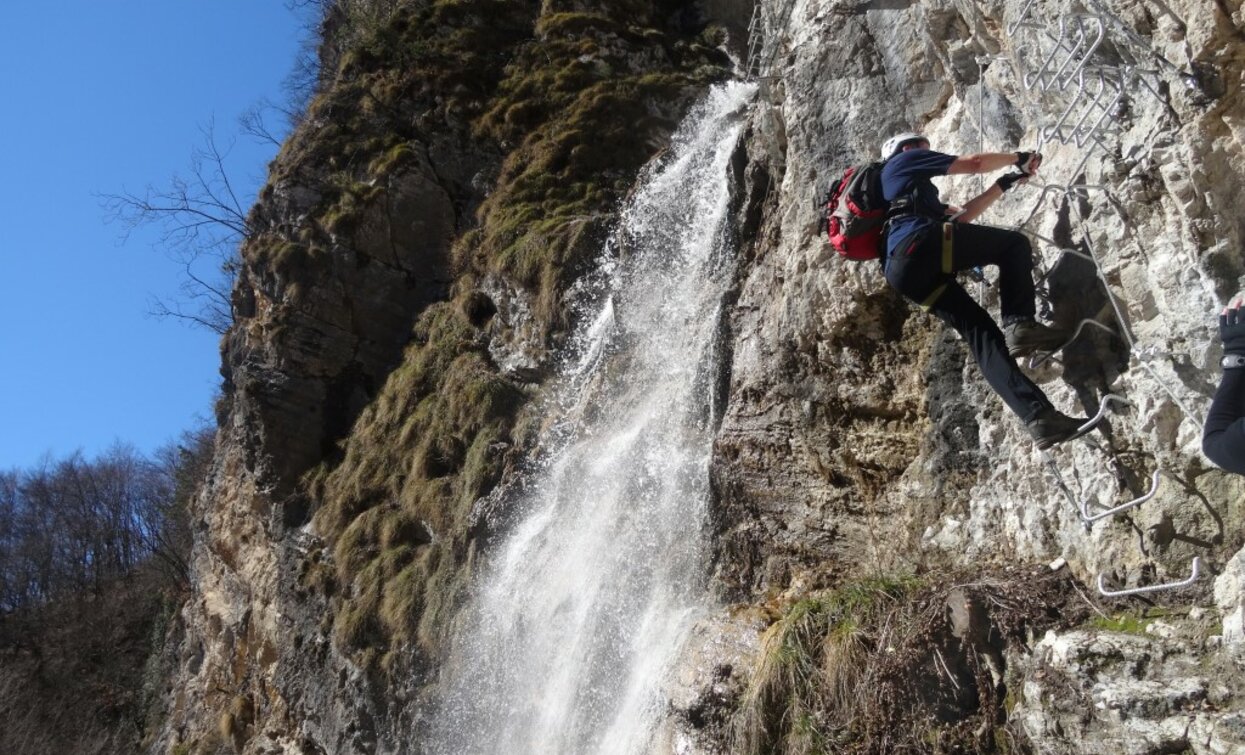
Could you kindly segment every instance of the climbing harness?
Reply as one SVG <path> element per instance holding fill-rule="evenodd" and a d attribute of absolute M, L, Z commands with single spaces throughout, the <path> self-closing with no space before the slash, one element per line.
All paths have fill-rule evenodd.
<path fill-rule="evenodd" d="M 954 267 L 953 260 L 953 254 L 954 224 L 950 222 L 943 222 L 941 232 L 942 237 L 941 246 L 941 270 L 943 274 L 948 275 L 953 274 Z M 943 283 L 933 290 L 920 304 L 921 310 L 928 311 L 933 306 L 946 290 L 949 284 Z"/>

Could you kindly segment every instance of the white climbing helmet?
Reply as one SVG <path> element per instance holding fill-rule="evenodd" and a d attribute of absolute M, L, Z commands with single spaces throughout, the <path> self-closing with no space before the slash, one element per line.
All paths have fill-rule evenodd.
<path fill-rule="evenodd" d="M 892 136 L 882 145 L 881 155 L 882 159 L 886 160 L 892 157 L 900 151 L 904 145 L 910 142 L 920 140 L 928 141 L 928 138 L 923 135 L 912 132 L 902 132 Z"/>

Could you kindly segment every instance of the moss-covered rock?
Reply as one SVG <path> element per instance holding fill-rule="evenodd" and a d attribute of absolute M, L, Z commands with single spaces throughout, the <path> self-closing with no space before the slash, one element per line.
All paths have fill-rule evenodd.
<path fill-rule="evenodd" d="M 382 739 L 392 748 L 409 729 L 409 710 L 440 651 L 468 583 L 480 528 L 473 529 L 473 506 L 497 487 L 533 444 L 539 419 L 525 411 L 549 373 L 549 352 L 571 324 L 562 294 L 606 239 L 618 203 L 645 162 L 662 149 L 695 95 L 726 72 L 729 61 L 693 28 L 676 25 L 693 3 L 658 0 L 608 3 L 544 0 L 360 0 L 332 5 L 324 27 L 327 69 L 300 125 L 281 150 L 255 208 L 234 295 L 235 324 L 223 342 L 222 451 L 204 499 L 205 528 L 195 555 L 205 574 L 225 575 L 194 599 L 182 675 L 187 680 L 161 741 L 168 745 L 265 747 L 316 718 L 314 741 L 325 751 L 370 751 Z M 246 712 L 230 706 L 239 695 L 252 703 Z M 262 648 L 279 648 L 279 659 L 261 658 Z"/>
<path fill-rule="evenodd" d="M 450 301 L 427 308 L 415 323 L 404 355 L 341 444 L 342 458 L 328 460 L 307 480 L 308 494 L 318 509 L 315 526 L 332 545 L 339 614 L 334 623 L 336 638 L 382 662 L 385 650 L 413 640 L 430 652 L 466 578 L 461 571 L 470 546 L 467 532 L 472 503 L 493 488 L 515 456 L 514 423 L 533 390 L 500 373 L 490 356 L 485 327 L 492 312 L 472 283 L 481 275 L 501 276 L 531 293 L 535 328 L 544 343 L 570 324 L 560 296 L 600 247 L 617 204 L 644 162 L 662 148 L 693 95 L 726 72 L 726 58 L 689 32 L 668 29 L 651 4 L 588 11 L 547 7 L 537 16 L 526 3 L 433 2 L 410 15 L 399 15 L 341 58 L 341 85 L 315 102 L 312 118 L 341 110 L 347 99 L 373 101 L 372 110 L 347 117 L 346 123 L 326 122 L 311 143 L 282 157 L 300 164 L 333 155 L 339 172 L 347 164 L 367 167 L 321 189 L 322 203 L 312 214 L 328 236 L 348 235 L 386 175 L 419 158 L 399 135 L 377 136 L 373 129 L 395 113 L 410 113 L 403 100 L 435 93 L 435 110 L 413 115 L 415 121 L 459 128 L 500 156 L 494 186 L 453 246 L 453 259 L 459 278 Z M 411 542 L 400 533 L 418 533 Z"/>

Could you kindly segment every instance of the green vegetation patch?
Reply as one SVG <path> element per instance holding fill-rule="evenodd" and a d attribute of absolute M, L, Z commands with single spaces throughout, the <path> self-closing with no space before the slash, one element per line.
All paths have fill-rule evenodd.
<path fill-rule="evenodd" d="M 328 42 L 340 48 L 335 71 L 326 72 L 329 82 L 309 104 L 301 125 L 283 146 L 270 168 L 269 181 L 260 194 L 259 207 L 274 202 L 279 186 L 312 189 L 317 197 L 297 240 L 260 237 L 242 251 L 248 262 L 261 269 L 274 266 L 297 279 L 310 282 L 332 273 L 330 254 L 321 252 L 344 240 L 347 245 L 363 214 L 382 197 L 388 178 L 408 168 L 418 156 L 413 145 L 432 133 L 470 139 L 470 122 L 485 110 L 517 46 L 530 41 L 537 11 L 531 3 L 502 0 L 445 0 L 438 2 L 407 2 L 378 4 L 392 9 L 353 13 Z"/>
<path fill-rule="evenodd" d="M 804 598 L 789 605 L 763 636 L 759 665 L 754 669 L 752 682 L 734 719 L 734 751 L 746 753 L 827 753 L 857 734 L 853 729 L 858 720 L 853 716 L 860 685 L 865 682 L 871 657 L 885 650 L 891 639 L 881 619 L 895 614 L 902 606 L 911 605 L 912 597 L 922 586 L 920 581 L 910 576 L 872 578 Z"/>
<path fill-rule="evenodd" d="M 1133 609 L 1116 612 L 1108 615 L 1096 614 L 1090 617 L 1085 625 L 1099 630 L 1139 635 L 1146 635 L 1148 628 L 1155 620 L 1173 616 L 1180 616 L 1184 614 L 1163 607 L 1151 607 L 1142 609 Z"/>
<path fill-rule="evenodd" d="M 303 588 L 329 595 L 333 610 L 325 625 L 366 666 L 389 669 L 399 647 L 430 653 L 438 645 L 469 578 L 470 517 L 473 504 L 492 489 L 518 453 L 515 426 L 531 391 L 500 374 L 487 350 L 487 315 L 469 319 L 466 312 L 486 312 L 491 304 L 472 303 L 474 281 L 486 274 L 501 275 L 535 294 L 535 331 L 548 338 L 569 325 L 560 294 L 600 248 L 620 200 L 645 162 L 662 149 L 693 97 L 729 71 L 730 61 L 698 34 L 665 28 L 686 2 L 623 0 L 590 13 L 561 0 L 427 0 L 380 4 L 334 31 L 335 65 L 330 84 L 311 102 L 304 122 L 275 160 L 260 205 L 298 188 L 312 205 L 299 230 L 275 229 L 256 238 L 244 253 L 249 266 L 282 274 L 288 299 L 334 275 L 332 249 L 347 245 L 394 177 L 424 158 L 423 146 L 433 141 L 469 151 L 497 172 L 486 198 L 454 196 L 459 208 L 475 208 L 453 248 L 457 279 L 451 299 L 425 308 L 416 321 L 402 358 L 340 446 L 340 453 L 306 475 L 304 484 L 326 547 L 302 573 Z"/>
<path fill-rule="evenodd" d="M 790 755 L 914 752 L 994 753 L 1014 740 L 1007 723 L 1009 689 L 994 682 L 989 662 L 1002 674 L 1002 651 L 1010 642 L 1022 642 L 1028 633 L 1080 620 L 1084 614 L 1066 577 L 1017 573 L 978 582 L 953 574 L 937 580 L 907 576 L 869 578 L 790 602 L 765 633 L 748 688 L 738 701 L 731 719 L 731 752 L 749 754 L 785 753 Z M 975 605 L 976 629 L 956 629 L 949 607 L 953 604 Z"/>
<path fill-rule="evenodd" d="M 464 531 L 472 503 L 495 484 L 500 475 L 512 421 L 526 395 L 498 373 L 489 361 L 482 340 L 459 306 L 447 302 L 431 306 L 419 320 L 403 363 L 391 375 L 377 399 L 360 416 L 340 464 L 308 478 L 315 498 L 322 502 L 315 522 L 333 543 L 334 583 L 340 586 L 341 608 L 334 622 L 335 635 L 346 647 L 386 649 L 412 640 L 428 651 L 437 641 L 426 618 L 430 607 L 439 612 L 447 598 L 439 592 L 452 583 L 440 569 L 453 563 L 454 536 Z"/>
<path fill-rule="evenodd" d="M 480 230 L 459 244 L 455 254 L 462 263 L 502 273 L 536 290 L 545 322 L 560 323 L 556 293 L 581 272 L 603 239 L 606 216 L 632 184 L 639 167 L 663 146 L 691 96 L 727 72 L 718 50 L 685 42 L 652 28 L 647 36 L 599 14 L 565 13 L 541 18 L 545 44 L 525 49 L 509 67 L 489 110 L 474 123 L 477 134 L 516 146 L 504 161 L 496 190 L 480 209 Z M 668 64 L 659 68 L 646 63 L 657 52 Z"/>

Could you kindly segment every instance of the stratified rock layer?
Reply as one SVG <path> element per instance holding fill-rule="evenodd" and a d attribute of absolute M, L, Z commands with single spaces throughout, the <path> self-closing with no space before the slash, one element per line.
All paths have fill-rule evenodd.
<path fill-rule="evenodd" d="M 166 724 L 154 748 L 198 752 L 411 752 L 419 749 L 416 724 L 438 654 L 488 527 L 474 518 L 474 503 L 512 473 L 534 440 L 540 417 L 521 413 L 544 379 L 569 320 L 562 295 L 593 258 L 621 198 L 644 163 L 663 148 L 696 94 L 727 73 L 728 61 L 689 4 L 675 1 L 607 3 L 439 0 L 409 3 L 361 2 L 327 8 L 322 87 L 275 162 L 250 220 L 258 232 L 243 245 L 232 327 L 222 343 L 225 386 L 215 467 L 195 509 L 194 591 L 180 615 L 184 626 Z"/>
<path fill-rule="evenodd" d="M 1011 626 L 1008 649 L 939 637 L 999 692 L 985 721 L 1039 752 L 1230 752 L 1241 746 L 1239 710 L 1245 482 L 1216 470 L 1199 454 L 1200 423 L 1217 379 L 1213 313 L 1242 285 L 1244 232 L 1237 199 L 1245 194 L 1245 13 L 1238 2 L 1068 2 L 764 0 L 760 4 L 762 94 L 734 175 L 742 263 L 729 314 L 721 391 L 727 400 L 712 459 L 716 588 L 728 608 L 702 622 L 671 682 L 671 714 L 661 729 L 662 752 L 731 752 L 737 710 L 763 665 L 763 636 L 793 604 L 868 576 L 950 571 L 987 582 L 1004 566 L 1055 563 L 1068 578 L 1059 595 L 1092 594 L 1099 573 L 1114 588 L 1181 579 L 1199 555 L 1204 577 L 1191 588 L 1152 597 L 1176 607 L 1148 634 L 1042 616 L 1043 635 Z M 199 502 L 193 597 L 182 613 L 185 632 L 161 752 L 181 745 L 198 752 L 419 752 L 418 718 L 455 609 L 482 549 L 505 516 L 488 492 L 515 483 L 542 424 L 532 407 L 568 324 L 562 296 L 597 251 L 614 204 L 699 90 L 721 74 L 720 34 L 699 35 L 692 3 L 415 2 L 332 56 L 338 69 L 273 168 L 234 297 L 236 324 L 223 345 L 227 393 L 215 471 Z M 1127 398 L 1100 433 L 1050 454 L 1066 494 L 1019 424 L 985 385 L 959 338 L 888 289 L 876 264 L 841 261 L 818 236 L 814 201 L 844 166 L 872 157 L 887 134 L 916 129 L 950 153 L 1043 148 L 1042 177 L 1005 196 L 982 221 L 1028 229 L 1042 262 L 1050 318 L 1068 329 L 1089 316 L 1129 338 L 1092 329 L 1034 376 L 1065 412 L 1094 414 L 1109 391 Z M 1051 43 L 1080 22 L 1104 30 L 1089 66 L 1132 66 L 1144 73 L 1105 108 L 1111 128 L 1082 139 L 1075 84 L 1041 87 L 1077 65 L 1042 71 Z M 735 55 L 752 3 L 716 0 L 698 8 L 725 26 Z M 1141 497 L 1158 473 L 1158 495 L 1125 515 L 1086 525 L 1079 514 Z M 943 180 L 945 198 L 960 203 L 987 184 L 970 177 Z M 991 274 L 969 289 L 994 313 L 998 305 Z M 1108 615 L 1137 606 L 1094 599 Z M 969 731 L 982 749 L 1003 740 Z"/>

